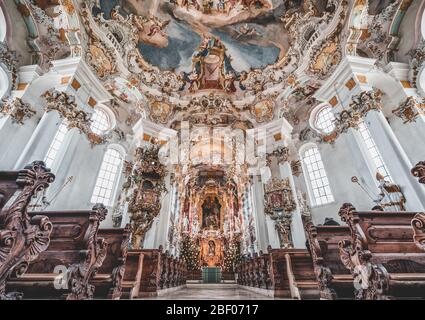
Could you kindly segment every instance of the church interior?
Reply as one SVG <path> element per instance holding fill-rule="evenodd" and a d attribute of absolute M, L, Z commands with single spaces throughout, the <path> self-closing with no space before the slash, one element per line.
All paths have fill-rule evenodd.
<path fill-rule="evenodd" d="M 374 300 L 425 299 L 425 0 L 0 0 L 0 300 L 99 300 L 248 299 L 255 300 Z"/>

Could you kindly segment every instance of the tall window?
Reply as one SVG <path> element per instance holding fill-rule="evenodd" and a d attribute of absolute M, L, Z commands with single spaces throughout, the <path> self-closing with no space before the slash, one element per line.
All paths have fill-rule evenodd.
<path fill-rule="evenodd" d="M 3 42 L 5 40 L 6 36 L 7 26 L 5 17 L 1 8 L 0 9 L 0 42 Z"/>
<path fill-rule="evenodd" d="M 317 113 L 315 123 L 316 128 L 317 128 L 327 134 L 331 133 L 335 128 L 334 120 L 335 120 L 334 114 L 332 112 L 330 107 L 327 107 L 323 108 Z"/>
<path fill-rule="evenodd" d="M 56 133 L 46 154 L 44 161 L 47 167 L 51 168 L 58 153 L 68 131 L 67 122 L 66 120 L 63 120 L 58 129 Z"/>
<path fill-rule="evenodd" d="M 102 203 L 107 206 L 111 206 L 113 199 L 113 193 L 115 185 L 118 181 L 120 168 L 123 160 L 121 155 L 116 149 L 109 148 L 106 152 L 103 159 L 96 183 L 93 194 L 91 200 L 92 203 Z"/>
<path fill-rule="evenodd" d="M 105 133 L 110 127 L 110 120 L 108 115 L 104 110 L 97 108 L 99 109 L 96 109 L 91 119 L 92 120 L 91 129 L 94 133 L 100 135 Z"/>
<path fill-rule="evenodd" d="M 3 70 L 0 65 L 0 99 L 4 97 L 8 91 L 9 89 L 9 80 L 8 76 L 4 70 Z"/>
<path fill-rule="evenodd" d="M 332 194 L 327 176 L 324 167 L 319 151 L 316 147 L 311 147 L 305 151 L 303 155 L 303 159 L 308 175 L 308 179 L 310 183 L 311 189 L 311 196 L 313 205 L 321 205 L 329 203 L 335 200 Z"/>
<path fill-rule="evenodd" d="M 359 131 L 362 138 L 365 144 L 367 150 L 377 171 L 387 180 L 392 181 L 391 177 L 388 170 L 378 149 L 373 139 L 367 126 L 364 121 L 361 121 L 359 125 Z"/>

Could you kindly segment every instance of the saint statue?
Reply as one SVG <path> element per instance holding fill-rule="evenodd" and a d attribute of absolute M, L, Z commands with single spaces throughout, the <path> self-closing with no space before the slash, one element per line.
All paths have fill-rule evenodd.
<path fill-rule="evenodd" d="M 211 240 L 208 243 L 208 256 L 215 256 L 215 242 Z"/>
<path fill-rule="evenodd" d="M 405 198 L 398 185 L 386 180 L 384 176 L 377 171 L 376 178 L 379 183 L 379 187 L 380 192 L 376 201 L 374 202 L 378 203 L 383 209 L 387 208 L 387 211 L 405 211 L 404 203 L 406 202 Z"/>
<path fill-rule="evenodd" d="M 189 230 L 189 220 L 187 215 L 185 215 L 183 221 L 183 232 L 188 232 Z"/>
<path fill-rule="evenodd" d="M 194 234 L 198 233 L 199 229 L 198 220 L 196 217 L 193 221 L 192 226 L 192 234 Z"/>

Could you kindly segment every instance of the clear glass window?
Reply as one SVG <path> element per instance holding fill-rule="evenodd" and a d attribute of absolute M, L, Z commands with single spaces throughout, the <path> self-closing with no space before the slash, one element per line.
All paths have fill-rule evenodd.
<path fill-rule="evenodd" d="M 312 147 L 304 152 L 303 156 L 303 160 L 306 166 L 307 170 L 308 178 L 311 186 L 312 194 L 312 199 L 315 205 L 321 205 L 329 203 L 334 201 L 334 198 L 332 194 L 327 176 L 323 164 L 319 151 L 316 147 Z"/>
<path fill-rule="evenodd" d="M 95 186 L 91 200 L 92 203 L 102 203 L 107 206 L 111 206 L 112 204 L 114 187 L 118 180 L 119 174 L 119 170 L 121 166 L 123 160 L 121 154 L 117 151 L 113 149 L 108 149 L 104 156 L 97 180 Z"/>
<path fill-rule="evenodd" d="M 332 108 L 330 107 L 325 107 L 320 110 L 317 114 L 315 124 L 316 128 L 323 132 L 327 134 L 331 133 L 335 128 L 334 120 L 335 120 L 334 114 L 332 112 Z"/>
<path fill-rule="evenodd" d="M 47 168 L 51 168 L 58 153 L 64 141 L 66 135 L 68 131 L 68 126 L 67 128 L 68 122 L 65 120 L 63 120 L 58 129 L 51 143 L 44 159 Z"/>

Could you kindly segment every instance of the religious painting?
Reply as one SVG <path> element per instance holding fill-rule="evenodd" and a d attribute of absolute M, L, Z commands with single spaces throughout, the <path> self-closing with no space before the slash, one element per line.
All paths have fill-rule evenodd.
<path fill-rule="evenodd" d="M 102 13 L 105 20 L 129 20 L 138 31 L 138 40 L 137 47 L 146 63 L 162 70 L 170 70 L 180 75 L 185 84 L 181 90 L 219 89 L 231 92 L 243 90 L 241 85 L 235 85 L 242 75 L 253 68 L 264 68 L 283 58 L 288 48 L 288 34 L 282 35 L 279 14 L 284 9 L 283 5 L 273 6 L 270 0 L 241 1 L 227 0 L 198 1 L 186 0 L 150 1 L 126 0 L 100 0 L 94 9 L 96 13 Z M 124 41 L 118 37 L 118 42 Z"/>
<path fill-rule="evenodd" d="M 217 197 L 208 196 L 204 201 L 202 205 L 202 228 L 205 229 L 219 229 L 220 227 L 220 219 L 221 205 Z"/>
<path fill-rule="evenodd" d="M 268 100 L 263 100 L 255 104 L 252 108 L 252 112 L 255 117 L 257 122 L 263 122 L 268 120 L 272 120 L 273 116 L 273 109 L 274 105 L 272 101 Z"/>
<path fill-rule="evenodd" d="M 202 266 L 215 267 L 222 266 L 224 254 L 223 255 L 224 247 L 223 240 L 215 235 L 209 235 L 204 236 L 206 237 L 201 237 L 200 242 L 200 251 L 201 264 Z"/>
<path fill-rule="evenodd" d="M 212 240 L 211 239 L 208 243 L 208 256 L 215 256 L 215 242 Z"/>
<path fill-rule="evenodd" d="M 152 101 L 150 105 L 150 116 L 154 121 L 158 121 L 162 123 L 166 123 L 168 119 L 172 112 L 172 107 L 168 104 L 164 102 L 160 101 Z"/>

